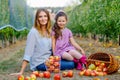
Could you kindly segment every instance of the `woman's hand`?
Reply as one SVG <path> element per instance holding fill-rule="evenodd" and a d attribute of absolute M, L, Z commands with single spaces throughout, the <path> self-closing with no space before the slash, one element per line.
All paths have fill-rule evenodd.
<path fill-rule="evenodd" d="M 12 73 L 9 75 L 14 76 L 18 76 L 23 74 L 20 72 L 18 73 Z"/>

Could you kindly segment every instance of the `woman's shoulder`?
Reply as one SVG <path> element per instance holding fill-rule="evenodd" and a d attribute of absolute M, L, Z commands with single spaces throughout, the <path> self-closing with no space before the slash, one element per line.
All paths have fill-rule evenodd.
<path fill-rule="evenodd" d="M 35 27 L 34 27 L 32 27 L 30 31 L 32 33 L 38 32 L 37 31 Z"/>

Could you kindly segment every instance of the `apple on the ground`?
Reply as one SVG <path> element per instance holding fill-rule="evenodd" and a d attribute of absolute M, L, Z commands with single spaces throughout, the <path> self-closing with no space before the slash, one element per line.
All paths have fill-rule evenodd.
<path fill-rule="evenodd" d="M 18 80 L 24 80 L 24 76 L 23 75 L 19 75 L 18 78 Z"/>
<path fill-rule="evenodd" d="M 60 74 L 55 74 L 54 76 L 54 80 L 61 80 Z"/>

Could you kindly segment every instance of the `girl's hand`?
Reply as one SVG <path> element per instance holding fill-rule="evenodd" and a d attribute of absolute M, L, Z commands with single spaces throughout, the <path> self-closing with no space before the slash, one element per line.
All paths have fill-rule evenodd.
<path fill-rule="evenodd" d="M 84 50 L 81 50 L 81 52 L 84 56 L 85 54 Z"/>
<path fill-rule="evenodd" d="M 23 74 L 19 72 L 20 73 L 12 73 L 9 75 L 14 76 L 18 76 Z"/>

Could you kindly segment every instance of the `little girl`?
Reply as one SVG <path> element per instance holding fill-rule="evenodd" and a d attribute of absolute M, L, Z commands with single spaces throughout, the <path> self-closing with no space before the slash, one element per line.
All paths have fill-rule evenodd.
<path fill-rule="evenodd" d="M 73 60 L 77 65 L 77 69 L 80 70 L 82 69 L 82 65 L 86 63 L 86 58 L 84 50 L 76 43 L 72 35 L 72 33 L 69 29 L 65 27 L 67 22 L 67 15 L 63 12 L 62 11 L 58 13 L 57 14 L 55 18 L 55 23 L 52 30 L 53 30 L 52 33 L 52 45 L 53 55 L 55 55 L 61 57 L 63 59 L 69 60 Z M 76 49 L 80 50 L 82 54 L 79 53 Z"/>

